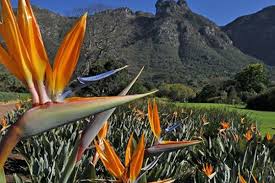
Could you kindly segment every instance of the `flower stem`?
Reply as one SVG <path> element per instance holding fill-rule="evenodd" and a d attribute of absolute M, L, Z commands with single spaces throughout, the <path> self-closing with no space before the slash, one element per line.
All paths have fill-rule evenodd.
<path fill-rule="evenodd" d="M 8 131 L 2 139 L 0 143 L 0 172 L 2 167 L 3 168 L 5 163 L 13 149 L 20 140 L 21 138 L 21 132 L 20 128 L 15 125 L 12 125 L 8 130 Z"/>
<path fill-rule="evenodd" d="M 1 183 L 5 183 L 6 181 L 4 170 L 4 168 L 2 167 L 0 167 L 0 181 Z"/>

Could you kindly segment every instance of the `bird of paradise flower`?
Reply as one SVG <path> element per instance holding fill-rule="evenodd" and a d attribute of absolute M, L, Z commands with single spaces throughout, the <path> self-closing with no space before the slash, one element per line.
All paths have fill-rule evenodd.
<path fill-rule="evenodd" d="M 106 169 L 116 178 L 116 182 L 127 183 L 136 183 L 140 179 L 142 175 L 140 177 L 139 175 L 142 169 L 143 162 L 145 149 L 145 141 L 144 134 L 142 134 L 142 135 L 135 149 L 134 150 L 133 143 L 133 134 L 131 134 L 129 141 L 128 141 L 125 153 L 125 161 L 124 166 L 122 163 L 120 159 L 111 145 L 107 140 L 103 139 L 104 148 L 101 148 L 97 142 L 95 142 L 96 149 L 101 160 Z M 161 180 L 154 182 L 150 182 L 153 183 L 171 183 L 175 181 L 176 180 L 171 179 L 167 179 L 165 180 Z"/>
<path fill-rule="evenodd" d="M 155 139 L 154 146 L 147 148 L 146 151 L 151 154 L 159 154 L 163 152 L 175 151 L 176 150 L 184 148 L 186 146 L 194 145 L 200 143 L 202 142 L 198 140 L 186 140 L 178 141 L 162 140 L 161 135 L 162 132 L 160 122 L 160 118 L 158 112 L 158 107 L 155 99 L 152 105 L 149 99 L 148 104 L 148 117 L 151 129 L 154 135 Z M 168 131 L 172 131 L 171 130 L 180 126 L 180 124 L 175 124 L 177 125 L 172 125 L 175 127 L 170 127 Z"/>
<path fill-rule="evenodd" d="M 32 10 L 29 0 L 19 0 L 17 18 L 14 14 L 9 0 L 1 0 L 1 14 L 2 20 L 0 24 L 0 33 L 5 43 L 5 46 L 0 46 L 0 62 L 27 87 L 32 96 L 33 107 L 29 110 L 14 124 L 10 127 L 0 143 L 0 182 L 5 182 L 5 177 L 3 168 L 8 156 L 19 140 L 30 137 L 88 116 L 113 108 L 117 106 L 154 93 L 150 92 L 145 94 L 127 96 L 105 97 L 75 98 L 77 97 L 67 98 L 68 94 L 64 91 L 70 80 L 78 60 L 85 33 L 87 14 L 84 14 L 67 34 L 58 50 L 55 58 L 53 67 L 51 67 L 44 45 L 37 21 Z M 118 69 L 101 75 L 90 78 L 80 79 L 81 82 L 87 82 L 106 77 L 121 69 Z M 89 142 L 98 132 L 103 123 L 99 123 L 98 127 L 94 129 L 92 137 L 89 136 Z"/>

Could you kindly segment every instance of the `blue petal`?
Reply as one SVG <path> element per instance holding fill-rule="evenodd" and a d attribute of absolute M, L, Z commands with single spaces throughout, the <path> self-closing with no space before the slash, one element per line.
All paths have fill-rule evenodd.
<path fill-rule="evenodd" d="M 72 96 L 74 92 L 73 93 L 72 89 L 67 89 L 69 90 L 64 91 L 60 97 L 59 98 L 60 101 L 62 101 L 66 98 Z"/>
<path fill-rule="evenodd" d="M 88 82 L 97 81 L 108 77 L 128 67 L 127 64 L 126 66 L 113 70 L 93 76 L 87 77 L 79 77 L 77 78 L 80 83 L 84 84 Z"/>
<path fill-rule="evenodd" d="M 112 75 L 128 67 L 127 64 L 126 66 L 113 70 L 105 72 L 95 76 L 87 77 L 79 77 L 77 78 L 80 83 L 77 87 L 73 88 L 69 88 L 65 91 L 62 94 L 59 98 L 58 100 L 61 101 L 65 100 L 64 99 L 73 95 L 77 92 L 81 90 L 81 89 L 86 87 L 90 85 L 92 81 L 96 81 L 102 79 L 103 79 Z"/>
<path fill-rule="evenodd" d="M 86 87 L 90 85 L 92 83 L 87 83 L 83 84 L 79 84 L 77 87 L 73 88 L 70 88 L 63 92 L 61 96 L 59 98 L 60 101 L 63 101 L 65 98 L 73 96 L 76 92 L 80 91 L 81 89 Z"/>
<path fill-rule="evenodd" d="M 173 125 L 166 128 L 165 131 L 166 132 L 170 132 L 174 130 L 180 126 L 181 126 L 181 123 L 177 123 Z"/>

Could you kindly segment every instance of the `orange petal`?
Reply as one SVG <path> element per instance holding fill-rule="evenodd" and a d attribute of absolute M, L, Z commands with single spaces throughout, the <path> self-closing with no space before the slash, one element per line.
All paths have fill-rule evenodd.
<path fill-rule="evenodd" d="M 69 81 L 77 63 L 80 53 L 82 43 L 84 38 L 86 26 L 86 22 L 87 14 L 84 14 L 80 19 L 66 36 L 63 41 L 59 49 L 55 58 L 53 76 L 53 81 L 52 86 L 49 86 L 53 89 L 53 93 L 56 97 L 57 96 L 62 93 L 64 89 Z"/>
<path fill-rule="evenodd" d="M 32 75 L 30 69 L 30 62 L 28 54 L 19 30 L 19 28 L 11 6 L 10 1 L 6 0 L 2 0 L 1 2 L 2 8 L 2 18 L 3 20 L 1 26 L 1 34 L 3 38 L 4 39 L 9 53 L 12 58 L 16 61 L 17 67 L 19 69 L 20 69 L 24 76 L 26 81 L 29 83 L 32 82 Z"/>
<path fill-rule="evenodd" d="M 128 142 L 125 154 L 125 165 L 127 168 L 129 164 L 133 153 L 133 133 L 132 133 Z"/>
<path fill-rule="evenodd" d="M 155 100 L 154 99 L 153 108 L 150 102 L 149 100 L 148 103 L 148 116 L 150 124 L 151 129 L 155 137 L 159 140 L 161 132 L 160 122 L 159 118 L 157 105 Z"/>
<path fill-rule="evenodd" d="M 247 183 L 247 182 L 242 175 L 239 175 L 239 179 L 240 183 Z"/>
<path fill-rule="evenodd" d="M 155 135 L 157 138 L 158 140 L 160 137 L 161 132 L 160 121 L 158 111 L 158 109 L 157 104 L 155 99 L 154 101 L 153 107 L 153 111 L 154 127 Z"/>
<path fill-rule="evenodd" d="M 99 140 L 101 140 L 105 138 L 106 138 L 108 130 L 109 125 L 108 125 L 107 121 L 106 121 L 103 126 L 99 132 L 97 136 L 98 136 Z"/>
<path fill-rule="evenodd" d="M 34 75 L 36 80 L 43 82 L 46 68 L 49 64 L 48 57 L 46 53 L 39 27 L 37 23 L 36 19 L 33 13 L 29 0 L 19 0 L 18 11 L 18 16 L 17 14 L 19 29 L 21 34 L 25 45 L 30 57 L 32 65 L 32 72 Z"/>
<path fill-rule="evenodd" d="M 18 79 L 24 83 L 25 81 L 24 77 L 20 70 L 17 66 L 15 61 L 14 61 L 12 57 L 10 57 L 10 56 L 2 46 L 0 46 L 0 63 L 2 63 L 10 73 L 17 77 Z"/>
<path fill-rule="evenodd" d="M 111 164 L 114 169 L 116 174 L 115 175 L 114 173 L 115 177 L 120 177 L 122 176 L 125 169 L 119 158 L 115 152 L 114 150 L 109 143 L 109 142 L 104 139 L 103 140 L 105 149 L 105 153 L 108 160 Z"/>
<path fill-rule="evenodd" d="M 144 134 L 142 134 L 142 136 L 140 140 L 134 153 L 133 154 L 132 159 L 130 163 L 130 177 L 131 181 L 137 180 L 136 179 L 140 172 L 142 167 L 144 156 L 145 143 L 144 142 Z"/>
<path fill-rule="evenodd" d="M 102 150 L 101 148 L 95 140 L 95 145 L 97 153 L 98 153 L 99 157 L 102 162 L 104 166 L 111 174 L 117 178 L 121 176 L 120 175 L 117 169 L 114 165 L 114 163 L 113 165 L 111 160 L 110 162 L 107 156 Z"/>
<path fill-rule="evenodd" d="M 252 177 L 254 181 L 254 183 L 258 183 L 258 182 L 255 176 L 252 174 Z"/>
<path fill-rule="evenodd" d="M 153 111 L 152 105 L 149 99 L 148 102 L 148 118 L 150 125 L 151 129 L 155 136 L 155 131 L 154 128 L 155 130 L 154 126 Z"/>
<path fill-rule="evenodd" d="M 208 163 L 207 162 L 204 166 L 203 164 L 203 170 L 202 170 L 206 175 L 207 176 L 209 177 L 210 176 L 213 174 L 214 169 L 212 165 Z"/>

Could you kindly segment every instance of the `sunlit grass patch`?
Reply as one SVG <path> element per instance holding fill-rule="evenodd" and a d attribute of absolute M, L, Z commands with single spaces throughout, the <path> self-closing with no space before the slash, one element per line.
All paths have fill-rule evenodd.
<path fill-rule="evenodd" d="M 176 106 L 187 108 L 198 109 L 224 109 L 230 111 L 236 111 L 241 114 L 247 115 L 256 121 L 262 134 L 266 134 L 268 132 L 272 134 L 275 134 L 275 130 L 271 129 L 274 128 L 275 128 L 275 112 L 263 111 L 259 111 L 246 109 L 244 105 L 234 105 L 224 104 L 206 103 L 176 103 Z"/>
<path fill-rule="evenodd" d="M 27 100 L 31 98 L 31 95 L 27 93 L 23 93 L 9 92 L 0 92 L 0 102 L 6 103 L 7 102 L 22 101 L 23 101 Z"/>

